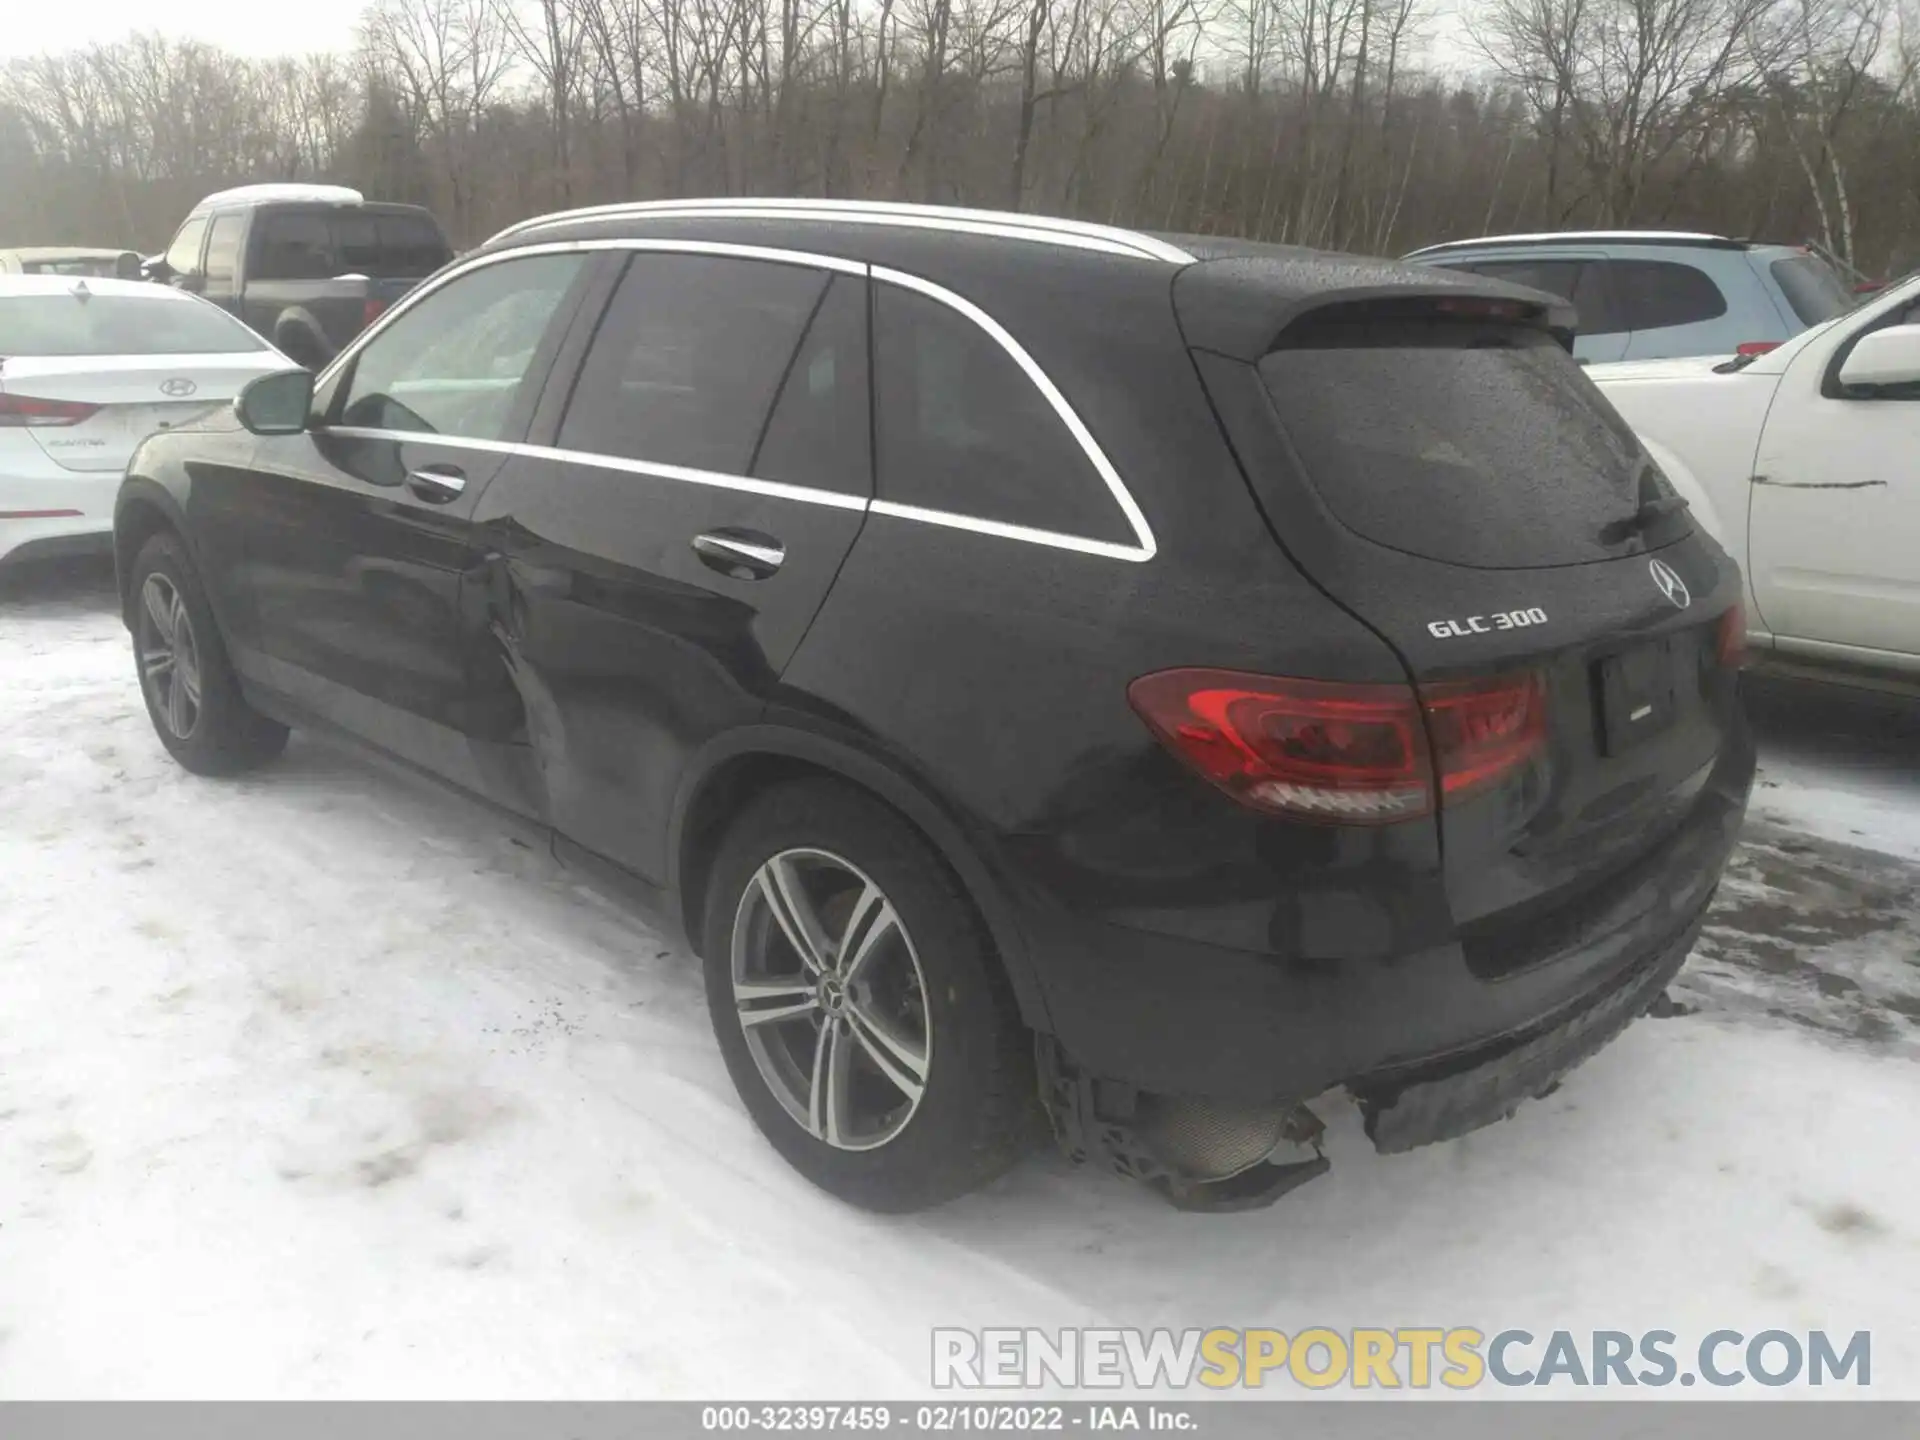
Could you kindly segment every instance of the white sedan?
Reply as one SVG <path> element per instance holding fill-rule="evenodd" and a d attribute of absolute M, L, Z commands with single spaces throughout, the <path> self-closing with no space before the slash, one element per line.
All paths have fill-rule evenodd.
<path fill-rule="evenodd" d="M 140 441 L 157 430 L 182 425 L 229 401 L 254 376 L 292 368 L 292 363 L 228 313 L 183 291 L 136 281 L 57 275 L 0 275 L 0 567 L 28 557 L 110 549 L 114 496 L 128 459 Z"/>
<path fill-rule="evenodd" d="M 1591 366 L 1589 372 L 1705 526 L 1747 572 L 1747 635 L 1758 660 L 1774 668 L 1906 691 L 1920 681 L 1920 276 L 1868 298 L 1855 309 L 1760 355 Z"/>

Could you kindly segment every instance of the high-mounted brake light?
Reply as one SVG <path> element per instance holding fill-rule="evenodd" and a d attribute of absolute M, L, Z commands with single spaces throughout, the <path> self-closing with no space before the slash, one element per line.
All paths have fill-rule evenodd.
<path fill-rule="evenodd" d="M 1757 356 L 1765 354 L 1779 347 L 1782 342 L 1776 341 L 1741 342 L 1736 348 L 1736 354 L 1743 356 Z"/>
<path fill-rule="evenodd" d="M 362 328 L 371 325 L 388 306 L 389 302 L 375 297 L 367 297 L 363 305 Z"/>
<path fill-rule="evenodd" d="M 1537 308 L 1524 302 L 1480 297 L 1447 297 L 1435 300 L 1433 308 L 1438 313 L 1476 319 L 1520 321 L 1530 318 Z"/>
<path fill-rule="evenodd" d="M 1386 824 L 1431 814 L 1437 803 L 1462 800 L 1509 775 L 1545 749 L 1545 690 L 1537 673 L 1414 688 L 1396 684 L 1351 684 L 1269 677 L 1207 669 L 1175 669 L 1141 677 L 1129 687 L 1129 702 L 1164 746 L 1208 781 L 1249 807 L 1325 824 Z"/>
<path fill-rule="evenodd" d="M 83 422 L 95 414 L 101 407 L 94 404 L 41 398 L 0 392 L 0 428 L 32 428 L 69 426 Z"/>

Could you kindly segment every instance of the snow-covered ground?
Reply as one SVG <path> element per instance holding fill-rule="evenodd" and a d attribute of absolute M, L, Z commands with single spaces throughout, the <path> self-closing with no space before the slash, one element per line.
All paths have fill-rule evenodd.
<path fill-rule="evenodd" d="M 170 764 L 148 728 L 105 578 L 79 569 L 0 588 L 0 1396 L 908 1396 L 925 1391 L 933 1325 L 1421 1325 L 1587 1329 L 1872 1330 L 1874 1394 L 1920 1396 L 1920 785 L 1914 716 L 1763 696 L 1765 779 L 1716 923 L 1676 993 L 1694 1013 L 1641 1023 L 1549 1099 L 1468 1140 L 1390 1160 L 1373 1156 L 1352 1114 L 1330 1114 L 1333 1172 L 1263 1214 L 1190 1218 L 1119 1182 L 1039 1154 L 990 1191 L 928 1216 L 875 1220 L 821 1197 L 775 1158 L 738 1107 L 710 1038 L 693 962 L 472 812 L 297 737 L 283 763 L 236 784 L 199 781 Z"/>

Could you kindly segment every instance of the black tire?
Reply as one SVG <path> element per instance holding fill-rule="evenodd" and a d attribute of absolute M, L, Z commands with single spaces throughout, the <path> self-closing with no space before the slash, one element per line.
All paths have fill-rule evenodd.
<path fill-rule="evenodd" d="M 140 549 L 131 570 L 129 601 L 137 675 L 152 724 L 161 742 L 181 765 L 198 775 L 226 776 L 252 769 L 281 754 L 288 740 L 288 728 L 252 710 L 244 699 L 195 568 L 177 535 L 164 531 L 151 537 Z M 186 646 L 193 658 L 198 691 L 191 722 L 180 735 L 169 711 L 170 688 L 164 678 L 150 674 L 148 660 L 162 634 L 158 619 L 148 608 L 149 580 L 158 577 L 152 594 L 176 597 L 187 624 Z"/>
<path fill-rule="evenodd" d="M 711 1019 L 729 1072 L 744 1104 L 767 1140 L 807 1179 L 842 1200 L 874 1212 L 899 1213 L 932 1207 L 974 1190 L 1011 1168 L 1042 1133 L 1031 1043 L 981 921 L 958 881 L 922 837 L 894 811 L 854 788 L 822 780 L 793 782 L 760 796 L 738 817 L 720 846 L 706 887 L 704 965 Z M 750 884 L 769 858 L 797 848 L 823 851 L 849 862 L 880 888 L 909 937 L 923 982 L 929 1063 L 919 1102 L 896 1135 L 871 1149 L 843 1150 L 814 1135 L 783 1106 L 749 1047 L 733 988 L 734 929 Z"/>

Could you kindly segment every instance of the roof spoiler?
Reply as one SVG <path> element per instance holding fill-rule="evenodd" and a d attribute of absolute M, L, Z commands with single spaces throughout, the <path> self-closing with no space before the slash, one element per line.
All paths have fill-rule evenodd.
<path fill-rule="evenodd" d="M 1578 330 L 1577 312 L 1565 298 L 1476 275 L 1389 262 L 1324 256 L 1310 267 L 1304 262 L 1233 258 L 1204 262 L 1183 269 L 1175 281 L 1175 306 L 1190 345 L 1252 363 L 1276 347 L 1283 333 L 1309 316 L 1337 308 L 1366 306 L 1401 315 L 1413 312 L 1496 319 L 1543 329 L 1570 353 Z"/>

